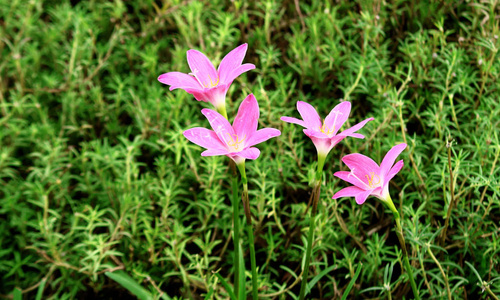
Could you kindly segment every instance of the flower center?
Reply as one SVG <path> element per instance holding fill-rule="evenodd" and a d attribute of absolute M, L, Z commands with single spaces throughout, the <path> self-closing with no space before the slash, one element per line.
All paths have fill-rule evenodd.
<path fill-rule="evenodd" d="M 380 177 L 373 172 L 370 172 L 368 176 L 368 174 L 364 176 L 367 178 L 370 188 L 374 188 L 379 186 L 381 182 L 381 181 Z"/>
<path fill-rule="evenodd" d="M 235 151 L 239 150 L 239 145 L 244 142 L 245 138 L 246 140 L 246 135 L 240 140 L 239 136 L 235 134 L 233 135 L 229 133 L 225 133 L 229 136 L 229 141 L 226 141 L 226 144 L 230 147 L 232 147 Z"/>
<path fill-rule="evenodd" d="M 217 77 L 215 82 L 213 82 L 211 77 L 209 76 L 211 75 L 208 75 L 210 82 L 210 84 L 204 85 L 206 88 L 210 88 L 214 87 L 218 85 L 220 80 L 218 76 Z"/>
<path fill-rule="evenodd" d="M 330 135 L 335 133 L 336 129 L 336 122 L 339 115 L 343 115 L 343 113 L 337 110 L 335 110 L 332 112 L 336 115 L 335 116 L 333 124 L 333 128 L 330 130 L 331 129 L 327 127 L 325 123 L 325 120 L 323 120 L 323 125 L 319 128 L 321 132 L 327 135 Z"/>
<path fill-rule="evenodd" d="M 355 178 L 365 186 L 365 188 L 369 189 L 373 189 L 375 187 L 373 182 L 374 176 L 379 179 L 378 180 L 375 184 L 381 183 L 380 182 L 380 178 L 379 176 L 374 174 L 374 172 L 370 172 L 371 176 L 372 175 L 371 179 L 368 175 L 365 175 L 368 180 L 369 184 L 367 184 L 362 180 L 354 174 L 354 172 L 355 168 L 353 168 L 349 174 L 348 177 L 352 176 Z"/>
<path fill-rule="evenodd" d="M 210 77 L 212 76 L 208 75 L 208 78 L 210 82 L 205 84 L 199 77 L 198 74 L 199 71 L 196 68 L 193 72 L 188 74 L 194 76 L 200 85 L 206 88 L 210 88 L 214 87 L 218 85 L 220 81 L 220 77 L 219 79 L 218 75 L 215 81 Z"/>
<path fill-rule="evenodd" d="M 323 120 L 323 124 L 320 128 L 320 131 L 325 134 L 328 135 L 333 134 L 335 131 L 335 124 L 332 130 L 329 129 L 324 122 Z"/>

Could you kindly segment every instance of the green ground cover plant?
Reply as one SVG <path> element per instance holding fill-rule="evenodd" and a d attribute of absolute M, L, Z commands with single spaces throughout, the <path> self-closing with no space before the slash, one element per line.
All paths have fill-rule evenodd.
<path fill-rule="evenodd" d="M 498 299 L 500 294 L 500 162 L 499 21 L 500 5 L 497 1 L 233 1 L 0 1 L 0 299 L 229 299 L 235 273 L 235 249 L 232 239 L 234 201 L 241 201 L 239 175 L 224 156 L 201 157 L 202 148 L 188 141 L 182 133 L 189 128 L 210 126 L 200 111 L 211 106 L 180 90 L 171 91 L 156 78 L 169 71 L 189 72 L 185 51 L 198 48 L 217 65 L 234 47 L 248 42 L 245 62 L 257 67 L 236 78 L 226 94 L 226 110 L 231 122 L 244 98 L 253 93 L 260 107 L 259 128 L 278 128 L 282 134 L 259 145 L 261 158 L 245 163 L 256 256 L 259 299 L 298 299 L 309 230 L 310 198 L 316 185 L 317 153 L 314 145 L 299 126 L 281 121 L 280 116 L 298 117 L 296 101 L 311 103 L 322 117 L 343 100 L 351 102 L 352 108 L 344 129 L 373 117 L 360 131 L 366 139 L 347 138 L 333 148 L 325 160 L 308 274 L 306 299 L 414 299 L 391 209 L 372 196 L 361 206 L 352 198 L 331 199 L 338 191 L 350 185 L 333 175 L 350 169 L 341 161 L 346 154 L 361 153 L 379 163 L 395 144 L 408 144 L 398 159 L 404 159 L 404 168 L 390 181 L 390 195 L 400 216 L 411 270 L 421 299 Z M 250 252 L 240 209 L 242 250 L 238 260 L 243 289 L 250 298 L 252 291 Z"/>

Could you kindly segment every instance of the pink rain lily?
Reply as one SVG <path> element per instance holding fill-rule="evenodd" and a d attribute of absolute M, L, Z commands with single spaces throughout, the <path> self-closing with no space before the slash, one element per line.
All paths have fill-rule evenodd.
<path fill-rule="evenodd" d="M 297 101 L 297 108 L 303 120 L 291 117 L 281 117 L 281 120 L 286 122 L 298 124 L 306 128 L 303 131 L 313 142 L 317 150 L 319 155 L 326 157 L 330 150 L 337 144 L 346 137 L 364 138 L 363 135 L 355 132 L 360 129 L 369 121 L 374 120 L 374 118 L 369 118 L 348 129 L 338 133 L 339 130 L 346 121 L 350 113 L 351 107 L 351 103 L 347 101 L 341 103 L 334 107 L 326 118 L 322 121 L 314 107 L 307 103 L 302 101 Z"/>
<path fill-rule="evenodd" d="M 193 95 L 199 101 L 209 102 L 215 106 L 217 110 L 225 109 L 225 99 L 226 93 L 234 79 L 243 73 L 255 68 L 254 64 L 242 64 L 243 59 L 249 46 L 245 43 L 232 50 L 222 60 L 217 70 L 208 58 L 202 53 L 193 49 L 187 51 L 187 60 L 192 73 L 187 74 L 179 72 L 171 72 L 160 75 L 158 79 L 160 82 L 170 86 L 170 90 L 180 88 Z"/>
<path fill-rule="evenodd" d="M 408 146 L 403 143 L 393 147 L 385 156 L 380 166 L 368 157 L 357 153 L 346 155 L 341 160 L 348 166 L 351 171 L 339 171 L 333 175 L 354 185 L 345 188 L 337 192 L 332 199 L 337 199 L 341 197 L 355 197 L 357 204 L 363 204 L 370 195 L 374 196 L 386 202 L 391 202 L 389 191 L 389 181 L 400 171 L 404 164 L 403 159 L 394 164 L 395 161 L 399 154 Z"/>
<path fill-rule="evenodd" d="M 255 159 L 259 157 L 261 151 L 253 146 L 281 134 L 279 130 L 272 128 L 266 128 L 258 130 L 259 108 L 257 101 L 253 94 L 249 94 L 240 105 L 237 115 L 234 120 L 232 127 L 227 119 L 217 112 L 210 109 L 202 109 L 202 113 L 208 120 L 213 130 L 199 127 L 194 128 L 184 131 L 184 136 L 192 142 L 206 149 L 201 155 L 206 156 L 225 155 L 231 158 L 238 164 L 246 159 Z"/>

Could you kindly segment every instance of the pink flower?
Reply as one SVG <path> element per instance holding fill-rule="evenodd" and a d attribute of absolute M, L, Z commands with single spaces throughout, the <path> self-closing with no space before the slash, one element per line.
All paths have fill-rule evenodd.
<path fill-rule="evenodd" d="M 259 157 L 261 151 L 253 146 L 281 134 L 279 130 L 271 128 L 266 128 L 257 130 L 259 115 L 259 106 L 253 94 L 249 94 L 243 101 L 240 106 L 236 117 L 233 122 L 232 126 L 222 115 L 215 111 L 210 109 L 202 109 L 202 113 L 205 115 L 214 131 L 204 128 L 198 127 L 187 130 L 183 133 L 186 138 L 192 142 L 206 149 L 201 155 L 206 156 L 225 155 L 234 160 L 237 164 L 247 159 L 255 159 Z"/>
<path fill-rule="evenodd" d="M 318 154 L 326 157 L 330 150 L 337 144 L 346 137 L 364 138 L 363 135 L 355 132 L 360 129 L 369 121 L 374 120 L 374 118 L 369 118 L 346 130 L 340 133 L 337 133 L 346 121 L 350 113 L 351 107 L 351 103 L 347 101 L 341 103 L 334 107 L 327 117 L 322 122 L 315 108 L 306 102 L 298 101 L 297 104 L 297 108 L 303 120 L 291 117 L 281 117 L 281 120 L 286 122 L 293 123 L 306 127 L 303 131 L 313 142 L 318 152 Z"/>
<path fill-rule="evenodd" d="M 346 155 L 341 160 L 348 166 L 351 171 L 339 171 L 333 175 L 354 185 L 345 188 L 337 192 L 332 199 L 337 199 L 341 197 L 355 197 L 357 204 L 363 204 L 368 196 L 372 195 L 386 202 L 390 201 L 389 188 L 389 181 L 400 171 L 404 164 L 403 160 L 398 161 L 395 165 L 394 163 L 399 154 L 405 149 L 407 145 L 403 143 L 393 147 L 385 156 L 380 166 L 368 157 L 357 153 Z"/>
<path fill-rule="evenodd" d="M 225 99 L 226 93 L 234 79 L 243 73 L 255 68 L 254 64 L 242 64 L 243 59 L 249 46 L 245 43 L 232 50 L 222 60 L 217 71 L 206 55 L 193 49 L 187 51 L 187 60 L 192 73 L 187 74 L 179 72 L 171 72 L 160 75 L 158 79 L 160 82 L 170 86 L 170 90 L 180 88 L 193 95 L 199 101 L 209 102 L 215 106 L 218 110 L 225 106 Z"/>

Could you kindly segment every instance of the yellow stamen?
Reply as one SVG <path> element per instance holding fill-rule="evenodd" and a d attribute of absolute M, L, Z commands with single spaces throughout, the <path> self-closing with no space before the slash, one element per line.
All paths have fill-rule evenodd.
<path fill-rule="evenodd" d="M 210 84 L 206 84 L 205 86 L 205 84 L 203 85 L 207 88 L 211 88 L 217 86 L 220 80 L 220 79 L 218 76 L 216 81 L 215 83 L 213 82 L 211 77 L 209 76 L 211 75 L 208 75 L 210 82 Z"/>
<path fill-rule="evenodd" d="M 228 146 L 233 147 L 237 150 L 239 149 L 239 144 L 243 143 L 243 142 L 246 138 L 246 134 L 240 141 L 238 135 L 234 134 L 234 136 L 236 139 L 235 141 L 233 137 L 230 133 L 225 133 L 229 136 L 229 140 L 230 141 L 226 142 Z"/>
<path fill-rule="evenodd" d="M 375 172 L 370 172 L 371 178 L 369 175 L 365 175 L 366 179 L 367 178 L 370 188 L 373 188 L 379 185 L 381 181 L 379 176 L 374 173 Z M 376 179 L 376 182 L 374 182 L 374 179 Z"/>
<path fill-rule="evenodd" d="M 353 168 L 352 170 L 351 168 L 351 172 L 348 175 L 348 177 L 352 176 L 362 183 L 365 187 L 372 188 L 371 185 L 369 186 L 362 180 L 355 175 L 354 172 L 355 168 Z"/>
<path fill-rule="evenodd" d="M 329 129 L 326 125 L 324 119 L 323 121 L 323 125 L 319 128 L 321 132 L 326 134 L 329 135 L 334 133 L 335 131 L 335 124 L 332 130 Z"/>

